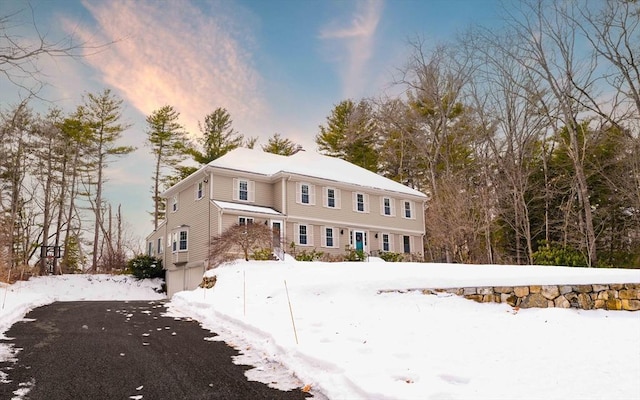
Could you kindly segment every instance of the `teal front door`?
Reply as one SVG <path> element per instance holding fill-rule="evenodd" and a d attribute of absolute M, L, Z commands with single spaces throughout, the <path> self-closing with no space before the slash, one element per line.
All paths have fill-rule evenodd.
<path fill-rule="evenodd" d="M 364 251 L 364 245 L 365 247 L 364 238 L 364 232 L 360 231 L 355 231 L 354 235 L 355 249 L 359 251 Z"/>

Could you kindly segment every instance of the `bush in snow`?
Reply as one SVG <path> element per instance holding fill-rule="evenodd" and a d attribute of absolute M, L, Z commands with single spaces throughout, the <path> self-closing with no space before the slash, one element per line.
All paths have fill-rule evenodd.
<path fill-rule="evenodd" d="M 318 260 L 322 258 L 324 254 L 323 252 L 316 251 L 316 249 L 310 250 L 312 251 L 303 250 L 295 255 L 295 259 L 298 261 L 314 261 Z"/>
<path fill-rule="evenodd" d="M 588 264 L 585 255 L 573 248 L 556 243 L 548 243 L 545 241 L 541 241 L 540 246 L 537 251 L 533 253 L 534 264 L 539 265 L 561 266 L 580 267 L 587 267 Z"/>
<path fill-rule="evenodd" d="M 165 272 L 162 265 L 162 260 L 148 255 L 139 255 L 127 262 L 127 268 L 128 272 L 138 279 L 165 278 Z"/>
<path fill-rule="evenodd" d="M 363 261 L 367 258 L 365 257 L 367 256 L 363 250 L 356 249 L 349 247 L 346 250 L 345 261 Z"/>
<path fill-rule="evenodd" d="M 263 261 L 268 261 L 273 260 L 275 259 L 271 248 L 261 248 L 259 249 L 255 249 L 250 257 L 254 260 Z"/>
<path fill-rule="evenodd" d="M 391 252 L 381 252 L 379 255 L 380 258 L 387 262 L 399 262 L 403 261 L 403 255 L 399 253 Z"/>

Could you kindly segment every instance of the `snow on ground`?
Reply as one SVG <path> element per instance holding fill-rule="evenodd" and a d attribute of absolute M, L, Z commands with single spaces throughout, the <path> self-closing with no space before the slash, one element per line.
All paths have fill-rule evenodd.
<path fill-rule="evenodd" d="M 247 376 L 288 390 L 300 383 L 310 385 L 318 398 L 341 399 L 592 399 L 613 398 L 640 399 L 640 312 L 563 309 L 514 309 L 505 304 L 481 304 L 452 295 L 424 295 L 417 291 L 379 294 L 379 290 L 497 285 L 623 283 L 640 283 L 640 270 L 590 269 L 581 268 L 423 264 L 371 262 L 367 263 L 306 263 L 289 260 L 285 262 L 237 262 L 207 272 L 218 277 L 215 288 L 178 292 L 169 304 L 169 315 L 193 317 L 244 353 L 236 362 L 257 365 Z M 277 363 L 295 372 L 299 383 L 275 373 Z"/>
<path fill-rule="evenodd" d="M 22 319 L 31 309 L 57 301 L 112 300 L 151 300 L 164 299 L 166 295 L 155 292 L 161 285 L 161 280 L 139 280 L 127 275 L 79 275 L 70 275 L 34 277 L 27 281 L 19 281 L 12 285 L 6 285 L 0 281 L 0 338 L 12 324 Z M 2 360 L 2 349 L 0 344 L 0 360 Z"/>
<path fill-rule="evenodd" d="M 6 338 L 4 334 L 10 328 L 12 324 L 22 319 L 32 309 L 57 301 L 114 300 L 156 300 L 165 299 L 165 295 L 157 292 L 163 282 L 157 279 L 151 280 L 138 280 L 128 275 L 63 275 L 61 276 L 52 276 L 34 277 L 27 281 L 20 281 L 12 285 L 8 285 L 0 282 L 0 338 Z M 0 343 L 0 361 L 15 360 L 20 349 L 15 349 L 11 343 Z M 34 384 L 34 380 L 20 384 L 20 388 L 14 392 L 14 399 L 25 399 Z M 6 373 L 0 371 L 0 384 L 6 383 L 7 379 Z"/>
<path fill-rule="evenodd" d="M 494 285 L 640 283 L 640 270 L 622 270 L 546 267 L 450 265 L 370 262 L 366 263 L 306 263 L 289 260 L 285 262 L 237 262 L 207 272 L 218 277 L 214 288 L 180 292 L 168 303 L 170 316 L 190 316 L 220 335 L 206 340 L 224 340 L 243 352 L 234 362 L 256 366 L 246 376 L 286 390 L 308 384 L 317 398 L 342 399 L 592 399 L 613 398 L 640 399 L 640 312 L 562 309 L 514 309 L 504 304 L 480 304 L 451 295 L 423 296 L 419 291 L 378 293 L 382 290 Z M 157 281 L 139 281 L 127 276 L 89 275 L 66 275 L 35 278 L 9 286 L 0 284 L 0 336 L 31 309 L 55 301 L 96 300 L 156 300 L 164 297 L 152 290 L 160 285 Z M 12 357 L 11 349 L 0 347 L 0 360 Z M 282 370 L 281 364 L 293 372 L 295 377 Z"/>

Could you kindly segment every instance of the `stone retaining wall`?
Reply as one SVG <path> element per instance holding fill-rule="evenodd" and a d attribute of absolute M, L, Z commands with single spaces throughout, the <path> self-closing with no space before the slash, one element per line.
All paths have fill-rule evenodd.
<path fill-rule="evenodd" d="M 478 302 L 506 303 L 514 307 L 527 308 L 543 308 L 552 307 L 565 308 L 619 310 L 636 311 L 640 310 L 640 283 L 632 284 L 604 284 L 582 285 L 540 285 L 518 286 L 497 286 L 475 287 L 432 289 L 421 289 L 423 294 L 451 293 Z"/>

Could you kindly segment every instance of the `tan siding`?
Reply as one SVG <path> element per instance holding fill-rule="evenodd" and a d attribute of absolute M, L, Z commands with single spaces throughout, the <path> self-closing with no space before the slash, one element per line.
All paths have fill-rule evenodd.
<path fill-rule="evenodd" d="M 236 176 L 226 176 L 214 175 L 213 181 L 214 183 L 214 199 L 217 200 L 229 202 L 236 202 L 256 205 L 270 207 L 274 207 L 274 188 L 271 182 L 257 181 L 251 177 L 245 176 L 239 174 Z M 236 179 L 243 179 L 252 182 L 251 187 L 253 190 L 253 201 L 244 201 L 234 200 L 234 184 L 236 184 Z"/>
<path fill-rule="evenodd" d="M 297 182 L 293 179 L 287 182 L 287 209 L 290 223 L 287 227 L 288 244 L 294 240 L 294 223 L 305 223 L 314 225 L 314 247 L 328 254 L 344 254 L 345 246 L 349 244 L 349 231 L 355 229 L 367 232 L 367 252 L 379 252 L 382 247 L 380 234 L 384 232 L 392 235 L 393 252 L 403 252 L 402 235 L 408 235 L 412 237 L 412 253 L 423 254 L 422 243 L 422 235 L 424 231 L 424 204 L 422 199 L 383 193 L 379 191 L 347 188 L 343 186 L 331 184 L 315 184 L 315 205 L 300 204 L 297 198 L 300 192 L 296 190 Z M 342 229 L 344 233 L 338 236 L 340 249 L 321 248 L 321 226 L 331 226 Z M 325 207 L 325 187 L 332 187 L 340 191 L 340 209 Z M 354 211 L 354 195 L 357 192 L 365 194 L 368 199 L 367 212 L 360 212 Z M 382 214 L 382 197 L 388 197 L 394 199 L 394 216 L 386 216 Z M 414 219 L 403 218 L 404 212 L 404 200 L 409 200 L 413 202 L 413 213 Z M 379 238 L 374 238 L 377 233 Z"/>
<path fill-rule="evenodd" d="M 257 181 L 255 184 L 255 205 L 270 207 L 274 207 L 274 188 L 272 183 L 266 182 L 261 182 Z"/>
<path fill-rule="evenodd" d="M 424 218 L 422 208 L 422 202 L 414 200 L 414 213 L 417 219 L 403 219 L 399 209 L 404 199 L 391 196 L 387 196 L 395 199 L 396 214 L 392 217 L 381 215 L 380 199 L 381 195 L 371 192 L 361 191 L 368 195 L 369 203 L 368 208 L 369 212 L 364 213 L 353 211 L 353 190 L 340 189 L 341 209 L 336 209 L 324 207 L 324 191 L 322 185 L 316 185 L 316 205 L 310 205 L 300 204 L 296 202 L 296 182 L 292 180 L 287 184 L 288 215 L 297 220 L 309 220 L 316 224 L 325 224 L 339 226 L 358 226 L 367 227 L 373 231 L 379 231 L 384 229 L 396 232 L 424 232 Z"/>
<path fill-rule="evenodd" d="M 213 178 L 214 199 L 222 201 L 233 202 L 233 177 L 215 175 L 214 173 Z"/>
<path fill-rule="evenodd" d="M 183 254 L 173 254 L 171 251 L 171 243 L 167 243 L 168 247 L 169 264 L 177 260 L 190 262 L 203 260 L 207 258 L 208 249 L 209 225 L 207 221 L 209 214 L 209 203 L 206 197 L 196 201 L 194 194 L 196 181 L 194 184 L 187 186 L 178 194 L 179 198 L 178 212 L 169 212 L 167 222 L 167 232 L 169 235 L 173 232 L 179 229 L 180 224 L 188 226 L 188 251 Z"/>
<path fill-rule="evenodd" d="M 281 179 L 278 179 L 277 181 L 273 183 L 272 188 L 272 205 L 274 209 L 280 212 L 283 212 L 282 191 L 283 187 L 283 183 Z"/>

